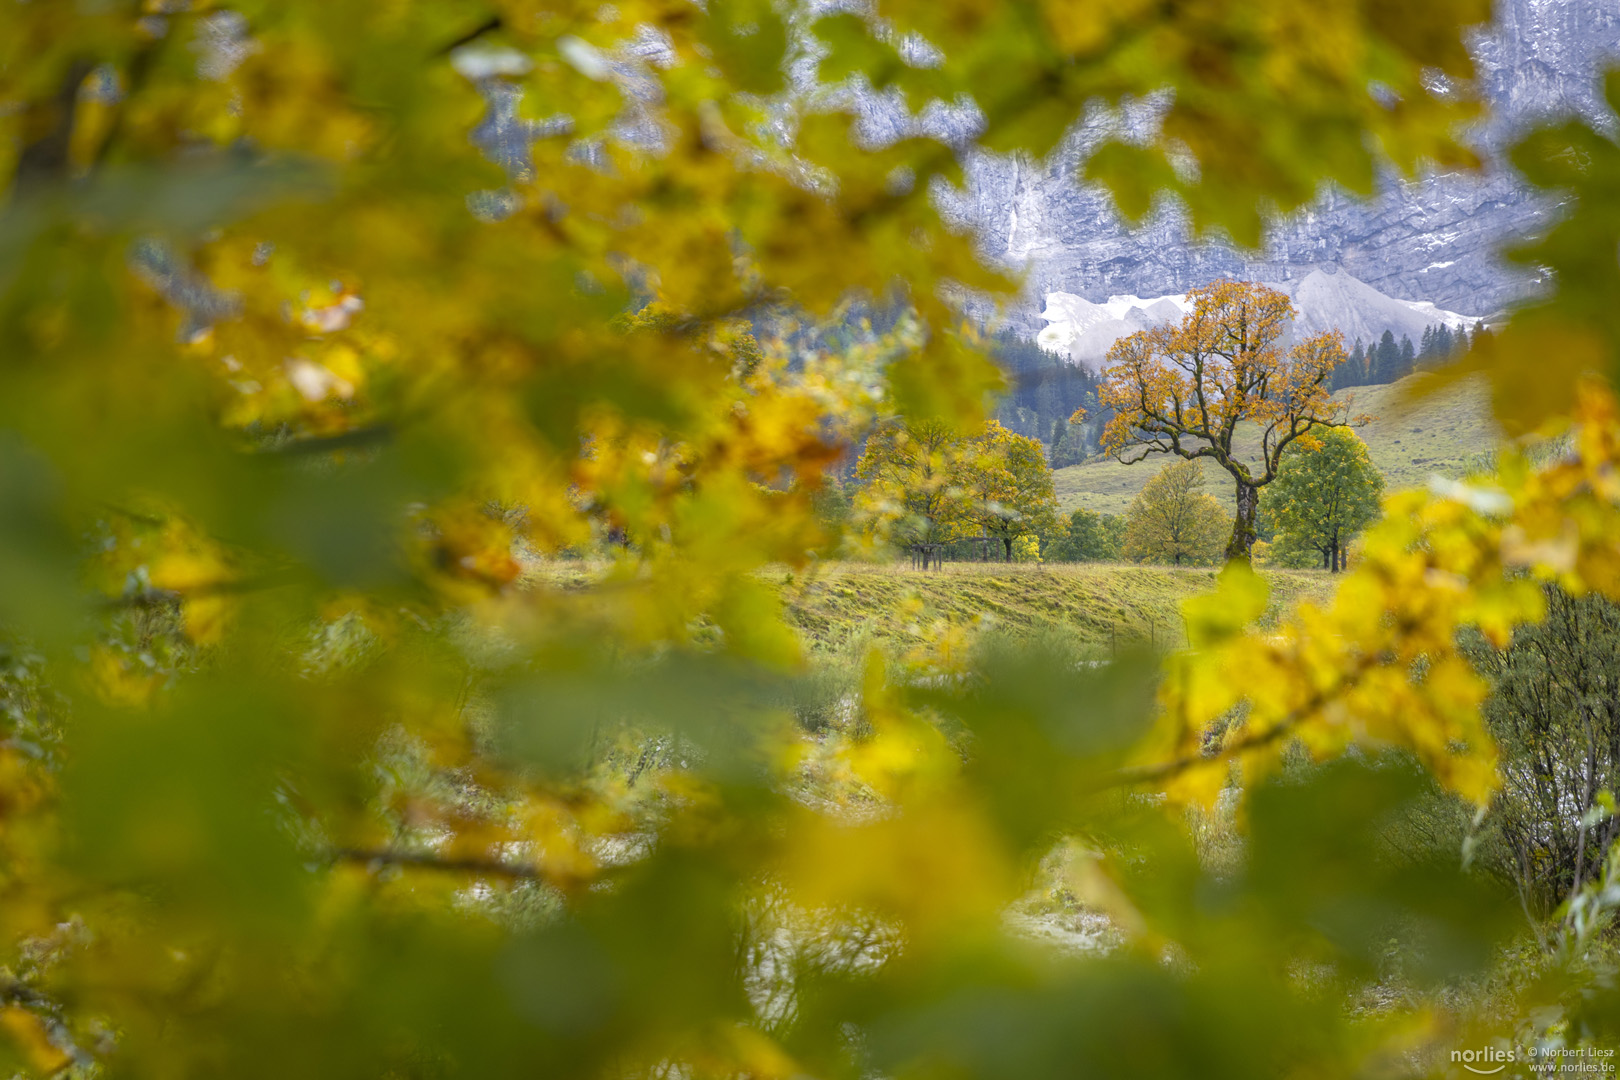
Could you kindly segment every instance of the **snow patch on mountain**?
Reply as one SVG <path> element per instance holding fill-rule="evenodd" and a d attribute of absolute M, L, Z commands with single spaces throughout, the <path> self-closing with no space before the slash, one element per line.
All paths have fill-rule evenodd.
<path fill-rule="evenodd" d="M 1095 366 L 1111 345 L 1121 337 L 1152 326 L 1175 321 L 1192 308 L 1185 294 L 1146 299 L 1131 295 L 1115 296 L 1102 303 L 1094 303 L 1072 293 L 1054 292 L 1046 295 L 1046 306 L 1041 316 L 1048 324 L 1038 335 L 1037 342 L 1044 349 Z"/>
<path fill-rule="evenodd" d="M 1342 270 L 1316 270 L 1296 281 L 1269 285 L 1289 296 L 1297 311 L 1290 335 L 1294 340 L 1333 330 L 1340 330 L 1348 344 L 1358 338 L 1371 345 L 1388 329 L 1398 339 L 1405 336 L 1419 343 L 1425 330 L 1442 324 L 1452 328 L 1472 326 L 1479 318 L 1443 309 L 1428 301 L 1408 301 L 1389 296 Z M 1185 293 L 1148 299 L 1132 295 L 1115 296 L 1096 304 L 1070 292 L 1048 292 L 1041 317 L 1047 324 L 1036 339 L 1043 349 L 1098 370 L 1111 346 L 1122 337 L 1153 326 L 1176 322 L 1192 307 Z"/>

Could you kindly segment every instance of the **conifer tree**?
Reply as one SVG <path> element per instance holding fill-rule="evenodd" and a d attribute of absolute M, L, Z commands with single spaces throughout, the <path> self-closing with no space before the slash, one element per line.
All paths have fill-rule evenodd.
<path fill-rule="evenodd" d="M 1401 351 L 1394 338 L 1392 331 L 1386 329 L 1369 360 L 1369 384 L 1381 384 L 1393 382 L 1397 378 L 1401 360 Z"/>
<path fill-rule="evenodd" d="M 1349 358 L 1334 368 L 1329 388 L 1335 391 L 1363 384 L 1362 373 L 1365 361 L 1361 341 L 1357 339 L 1356 348 Z"/>

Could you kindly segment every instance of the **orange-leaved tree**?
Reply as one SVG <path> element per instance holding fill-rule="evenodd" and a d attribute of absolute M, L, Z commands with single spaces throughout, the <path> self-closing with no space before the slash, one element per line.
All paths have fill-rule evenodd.
<path fill-rule="evenodd" d="M 1188 292 L 1192 310 L 1176 325 L 1157 326 L 1120 339 L 1109 351 L 1099 394 L 1101 404 L 1115 412 L 1103 435 L 1104 448 L 1123 462 L 1136 462 L 1155 452 L 1216 460 L 1235 480 L 1237 511 L 1225 558 L 1247 560 L 1255 540 L 1259 490 L 1276 478 L 1283 449 L 1317 427 L 1346 426 L 1349 407 L 1329 397 L 1331 372 L 1346 358 L 1339 332 L 1322 333 L 1286 349 L 1284 340 L 1295 312 L 1286 294 L 1253 282 L 1219 282 Z"/>

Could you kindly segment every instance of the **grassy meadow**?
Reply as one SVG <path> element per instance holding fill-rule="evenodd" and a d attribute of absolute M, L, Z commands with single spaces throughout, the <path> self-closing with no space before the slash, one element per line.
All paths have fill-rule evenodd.
<path fill-rule="evenodd" d="M 1492 418 L 1484 384 L 1478 381 L 1464 382 L 1424 397 L 1414 396 L 1420 375 L 1393 384 L 1361 387 L 1339 392 L 1334 398 L 1351 402 L 1351 414 L 1372 416 L 1372 420 L 1357 429 L 1391 489 L 1423 485 L 1433 473 L 1458 478 L 1477 456 L 1492 449 L 1500 434 Z M 1079 508 L 1122 515 L 1132 499 L 1167 460 L 1161 455 L 1131 466 L 1103 456 L 1054 472 L 1054 482 L 1060 508 L 1065 514 Z M 1235 499 L 1229 476 L 1217 465 L 1207 459 L 1204 463 L 1208 492 L 1230 509 Z"/>
<path fill-rule="evenodd" d="M 999 631 L 1018 636 L 1060 633 L 1083 647 L 1105 652 L 1116 643 L 1183 644 L 1180 601 L 1214 589 L 1217 569 L 1115 564 L 1007 564 L 947 563 L 942 570 L 923 572 L 902 567 L 846 563 L 828 564 L 799 575 L 784 569 L 765 572 L 782 597 L 789 621 L 803 637 L 812 654 L 841 654 L 872 644 L 899 652 L 951 627 Z M 1320 570 L 1262 570 L 1272 589 L 1268 622 L 1302 599 L 1324 599 L 1331 593 L 1335 579 Z"/>

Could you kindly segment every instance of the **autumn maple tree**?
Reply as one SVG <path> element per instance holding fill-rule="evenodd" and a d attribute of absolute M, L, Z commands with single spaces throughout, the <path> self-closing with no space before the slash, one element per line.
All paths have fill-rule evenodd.
<path fill-rule="evenodd" d="M 939 549 L 957 536 L 972 510 L 964 482 L 965 444 L 959 432 L 948 422 L 936 419 L 912 420 L 898 418 L 881 425 L 868 440 L 856 467 L 856 477 L 863 482 L 861 502 L 868 519 L 882 522 L 894 542 L 909 551 L 924 570 L 937 561 Z"/>
<path fill-rule="evenodd" d="M 1011 561 L 1014 542 L 1056 526 L 1052 472 L 1039 441 L 1009 431 L 995 420 L 987 421 L 977 433 L 963 433 L 944 421 L 898 417 L 887 420 L 869 437 L 856 466 L 856 477 L 863 482 L 859 502 L 869 528 L 880 533 L 892 543 L 909 551 L 924 568 L 937 563 L 940 549 L 955 540 L 977 536 L 1001 543 L 1006 561 Z"/>
<path fill-rule="evenodd" d="M 1115 412 L 1103 434 L 1103 446 L 1122 461 L 1135 462 L 1153 454 L 1172 454 L 1191 459 L 1213 459 L 1234 479 L 1237 509 L 1225 557 L 1247 561 L 1255 541 L 1260 489 L 1276 479 L 1284 450 L 1316 428 L 1346 425 L 1349 407 L 1330 398 L 1332 372 L 1345 358 L 1341 334 L 1326 332 L 1289 347 L 1285 344 L 1294 312 L 1286 294 L 1252 282 L 1220 282 L 1188 292 L 1192 309 L 1177 324 L 1154 327 L 1122 338 L 1108 351 L 1098 401 Z"/>

